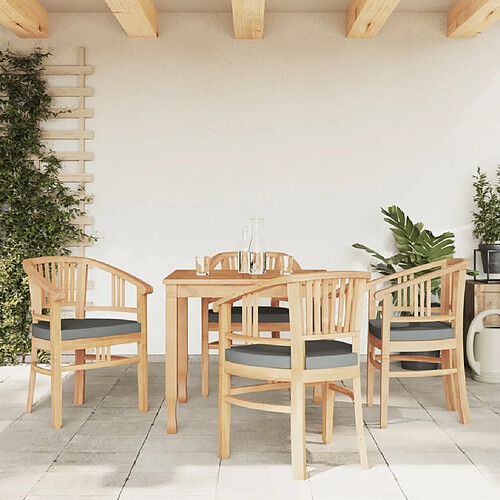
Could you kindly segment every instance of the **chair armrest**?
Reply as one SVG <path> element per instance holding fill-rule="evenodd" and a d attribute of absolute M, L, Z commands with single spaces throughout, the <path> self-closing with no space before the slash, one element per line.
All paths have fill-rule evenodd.
<path fill-rule="evenodd" d="M 367 288 L 371 290 L 378 285 L 382 283 L 391 281 L 398 278 L 412 274 L 416 274 L 433 268 L 446 266 L 448 260 L 444 259 L 445 260 L 436 261 L 412 268 L 400 271 L 396 273 L 389 275 L 380 277 L 372 280 L 368 283 Z"/>
<path fill-rule="evenodd" d="M 284 276 L 268 280 L 263 280 L 256 285 L 253 285 L 244 290 L 220 299 L 213 304 L 213 311 L 218 312 L 220 305 L 228 303 L 232 304 L 235 302 L 242 299 L 243 296 L 256 293 L 259 293 L 277 286 L 300 281 L 318 280 L 338 277 L 338 272 L 334 271 L 327 272 L 322 271 L 308 273 L 298 274 L 290 276 Z M 370 277 L 368 272 L 353 271 L 349 273 L 344 273 L 346 277 L 353 277 L 351 278 L 361 277 L 367 279 Z"/>
<path fill-rule="evenodd" d="M 432 272 L 422 275 L 401 283 L 393 285 L 377 291 L 374 294 L 375 300 L 379 300 L 384 299 L 389 296 L 394 292 L 413 286 L 419 285 L 419 284 L 458 271 L 467 269 L 470 263 L 469 259 L 460 259 L 459 263 L 444 267 Z M 444 261 L 437 261 L 411 270 L 411 274 L 427 269 L 431 269 L 434 267 L 439 267 Z M 387 277 L 392 279 L 402 274 L 397 273 Z"/>
<path fill-rule="evenodd" d="M 85 259 L 88 263 L 94 267 L 101 269 L 119 277 L 129 282 L 137 287 L 139 291 L 143 294 L 151 294 L 153 291 L 153 287 L 149 284 L 133 275 L 120 269 L 110 265 L 94 259 L 89 259 Z"/>
<path fill-rule="evenodd" d="M 64 291 L 60 289 L 53 285 L 50 281 L 43 277 L 37 272 L 32 263 L 25 260 L 23 263 L 23 268 L 27 274 L 30 281 L 40 287 L 49 294 L 52 300 L 56 302 L 64 300 L 65 295 Z"/>

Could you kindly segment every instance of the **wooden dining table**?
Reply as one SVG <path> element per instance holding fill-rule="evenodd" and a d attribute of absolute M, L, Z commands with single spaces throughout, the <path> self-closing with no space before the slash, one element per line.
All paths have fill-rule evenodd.
<path fill-rule="evenodd" d="M 262 275 L 241 274 L 234 270 L 212 270 L 208 276 L 197 276 L 195 270 L 177 270 L 164 278 L 166 306 L 166 389 L 167 433 L 172 434 L 177 433 L 177 401 L 184 404 L 187 400 L 188 344 L 188 298 L 209 298 L 218 299 L 243 290 L 256 284 L 260 281 L 280 277 L 279 271 L 269 271 Z M 261 297 L 280 298 L 287 298 L 286 284 L 263 293 Z M 324 270 L 301 270 L 300 273 L 309 273 Z"/>

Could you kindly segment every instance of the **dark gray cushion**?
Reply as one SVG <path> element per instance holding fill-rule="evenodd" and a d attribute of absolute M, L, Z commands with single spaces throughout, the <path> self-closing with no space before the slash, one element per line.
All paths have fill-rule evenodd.
<path fill-rule="evenodd" d="M 259 306 L 259 323 L 289 323 L 289 312 L 288 308 L 282 307 Z M 238 306 L 232 307 L 231 321 L 234 323 L 242 323 L 242 307 Z M 214 323 L 219 322 L 219 314 L 210 309 L 209 312 L 209 322 Z"/>
<path fill-rule="evenodd" d="M 87 319 L 61 319 L 61 334 L 62 340 L 72 340 L 125 334 L 132 333 L 137 333 L 141 331 L 141 324 L 135 321 L 120 319 L 85 318 Z M 41 321 L 32 325 L 32 335 L 41 339 L 50 340 L 49 327 L 49 322 L 45 321 Z"/>
<path fill-rule="evenodd" d="M 450 339 L 454 337 L 454 330 L 448 322 L 397 322 L 391 323 L 391 328 L 390 341 L 414 341 L 439 340 Z M 371 334 L 380 339 L 381 339 L 382 319 L 369 320 L 369 329 Z"/>
<path fill-rule="evenodd" d="M 289 369 L 291 368 L 290 347 L 259 344 L 252 344 L 248 345 L 236 346 L 225 350 L 226 360 L 234 363 L 252 366 Z M 352 366 L 357 364 L 357 354 L 352 352 L 352 345 L 343 342 L 324 340 L 306 341 L 306 369 L 317 369 Z"/>

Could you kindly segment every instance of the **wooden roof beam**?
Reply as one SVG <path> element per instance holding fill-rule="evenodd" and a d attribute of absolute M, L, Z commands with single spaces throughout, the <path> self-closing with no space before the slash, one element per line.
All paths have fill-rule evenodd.
<path fill-rule="evenodd" d="M 105 0 L 108 6 L 130 38 L 158 38 L 157 10 L 152 0 Z"/>
<path fill-rule="evenodd" d="M 475 37 L 486 29 L 500 18 L 500 0 L 461 0 L 452 7 L 448 13 L 448 37 L 463 38 Z"/>
<path fill-rule="evenodd" d="M 376 37 L 378 33 L 398 4 L 400 0 L 351 0 L 346 19 L 346 38 L 372 38 Z"/>
<path fill-rule="evenodd" d="M 232 0 L 232 6 L 234 33 L 235 38 L 240 39 L 263 39 L 264 24 L 265 0 Z"/>
<path fill-rule="evenodd" d="M 0 0 L 0 23 L 4 25 L 18 36 L 22 38 L 48 38 L 48 13 L 44 7 L 36 0 Z"/>

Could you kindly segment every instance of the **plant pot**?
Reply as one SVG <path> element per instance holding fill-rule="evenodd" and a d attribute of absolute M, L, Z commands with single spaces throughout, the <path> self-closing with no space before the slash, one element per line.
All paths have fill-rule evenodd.
<path fill-rule="evenodd" d="M 483 269 L 486 274 L 500 274 L 500 244 L 479 244 L 478 249 L 480 250 Z M 487 251 L 490 250 L 490 252 Z"/>
<path fill-rule="evenodd" d="M 429 370 L 438 369 L 441 365 L 438 363 L 431 363 L 415 361 L 402 361 L 401 364 L 402 368 L 406 370 L 418 371 L 425 370 Z M 432 357 L 436 357 L 436 358 L 440 356 L 440 351 L 428 351 L 426 352 L 409 352 L 403 354 L 425 356 Z"/>

